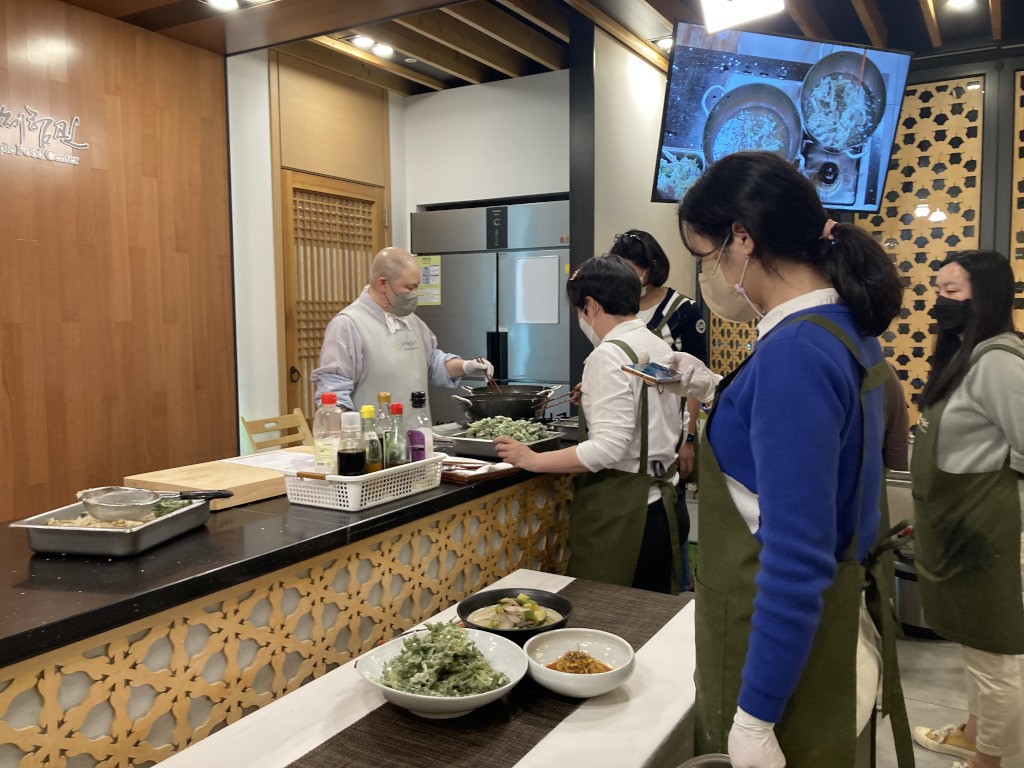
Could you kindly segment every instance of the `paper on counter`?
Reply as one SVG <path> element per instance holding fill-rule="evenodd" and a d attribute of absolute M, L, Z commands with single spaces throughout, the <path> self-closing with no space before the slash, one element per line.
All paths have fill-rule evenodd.
<path fill-rule="evenodd" d="M 446 460 L 442 465 L 442 471 L 463 476 L 472 476 L 484 474 L 490 472 L 506 470 L 515 468 L 511 464 L 503 462 L 493 463 L 475 459 L 459 457 L 454 458 L 450 461 Z M 467 467 L 468 464 L 479 465 L 474 468 Z"/>
<path fill-rule="evenodd" d="M 282 450 L 258 453 L 245 456 L 223 459 L 223 461 L 278 471 L 315 471 L 315 460 L 313 454 Z"/>

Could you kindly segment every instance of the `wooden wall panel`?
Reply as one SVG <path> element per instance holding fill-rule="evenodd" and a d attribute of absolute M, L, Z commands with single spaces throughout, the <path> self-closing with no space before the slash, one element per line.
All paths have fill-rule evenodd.
<path fill-rule="evenodd" d="M 230 456 L 237 452 L 224 66 L 221 57 L 53 0 L 3 0 L 0 4 L 0 101 L 10 116 L 0 115 L 0 144 L 38 146 L 39 132 L 28 131 L 24 140 L 14 121 L 28 107 L 59 120 L 80 117 L 74 140 L 90 146 L 74 150 L 54 140 L 49 148 L 78 157 L 77 165 L 0 153 L 0 520 L 21 518 L 74 501 L 74 491 L 96 485 L 120 483 L 124 475 Z"/>
<path fill-rule="evenodd" d="M 288 55 L 279 54 L 277 74 L 279 79 L 281 167 L 384 187 L 388 186 L 388 115 L 387 92 L 331 70 Z"/>

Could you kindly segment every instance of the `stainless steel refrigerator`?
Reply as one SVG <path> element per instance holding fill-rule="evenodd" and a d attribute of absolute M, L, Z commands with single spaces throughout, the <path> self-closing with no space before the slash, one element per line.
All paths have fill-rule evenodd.
<path fill-rule="evenodd" d="M 556 395 L 566 393 L 569 380 L 569 331 L 574 318 L 564 294 L 569 272 L 569 202 L 564 200 L 513 205 L 426 211 L 411 214 L 411 246 L 421 263 L 422 278 L 418 314 L 437 336 L 440 349 L 468 358 L 483 356 L 494 363 L 497 382 L 563 385 Z M 431 414 L 436 423 L 466 420 L 462 406 L 450 397 L 459 391 L 431 386 L 429 394 Z M 483 380 L 463 379 L 463 385 L 484 386 Z"/>

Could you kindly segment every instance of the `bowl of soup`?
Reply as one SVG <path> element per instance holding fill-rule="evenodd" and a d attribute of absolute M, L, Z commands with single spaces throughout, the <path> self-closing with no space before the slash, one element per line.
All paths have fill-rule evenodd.
<path fill-rule="evenodd" d="M 556 593 L 532 588 L 501 588 L 484 590 L 468 597 L 459 603 L 456 611 L 466 627 L 491 632 L 522 644 L 528 639 L 540 633 L 565 627 L 572 612 L 572 603 L 566 598 Z"/>

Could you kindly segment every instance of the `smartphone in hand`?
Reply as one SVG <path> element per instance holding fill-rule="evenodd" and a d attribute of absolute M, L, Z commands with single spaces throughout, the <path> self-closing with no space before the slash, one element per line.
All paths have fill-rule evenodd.
<path fill-rule="evenodd" d="M 620 367 L 625 372 L 643 379 L 647 384 L 657 385 L 670 384 L 681 380 L 681 374 L 657 363 L 650 362 L 645 364 L 627 364 Z"/>

